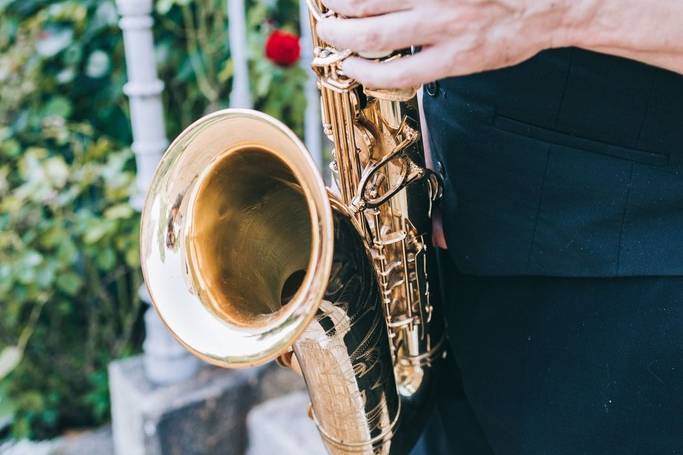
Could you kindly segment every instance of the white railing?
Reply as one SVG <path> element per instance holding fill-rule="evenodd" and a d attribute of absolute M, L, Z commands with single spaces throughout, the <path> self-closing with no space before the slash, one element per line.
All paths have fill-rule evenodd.
<path fill-rule="evenodd" d="M 301 45 L 302 50 L 301 59 L 301 63 L 308 76 L 304 91 L 307 103 L 304 120 L 304 139 L 307 147 L 321 171 L 324 164 L 323 150 L 322 145 L 321 121 L 319 91 L 317 90 L 316 81 L 310 63 L 313 59 L 313 44 L 311 36 L 311 29 L 307 4 L 306 0 L 300 0 Z"/>
<path fill-rule="evenodd" d="M 228 17 L 230 22 L 229 31 L 229 44 L 234 70 L 232 91 L 230 95 L 230 106 L 236 108 L 252 108 L 252 100 L 249 81 L 248 56 L 248 50 L 245 5 L 244 0 L 228 0 Z"/>
<path fill-rule="evenodd" d="M 138 210 L 142 209 L 146 192 L 151 182 L 156 166 L 168 144 L 165 131 L 164 112 L 161 96 L 165 84 L 158 78 L 156 65 L 152 30 L 153 20 L 151 16 L 153 4 L 153 0 L 116 0 L 121 17 L 119 24 L 123 32 L 128 80 L 124 87 L 124 93 L 129 97 L 133 139 L 132 149 L 135 155 L 137 168 L 137 190 L 130 202 Z M 193 376 L 200 363 L 182 348 L 172 337 L 152 310 L 148 309 L 145 315 L 146 338 L 143 347 L 145 352 L 144 361 L 145 371 L 149 380 L 158 384 L 167 384 L 179 382 Z M 141 299 L 149 304 L 150 299 L 143 285 L 140 291 Z"/>
<path fill-rule="evenodd" d="M 132 148 L 135 154 L 137 169 L 137 191 L 130 202 L 137 210 L 141 209 L 156 166 L 168 144 L 165 132 L 164 113 L 161 97 L 164 85 L 158 78 L 155 57 L 152 31 L 153 23 L 152 14 L 153 0 L 116 0 L 121 17 L 120 26 L 123 32 L 128 79 L 123 91 L 129 97 L 133 138 Z M 166 330 L 153 311 L 148 311 L 145 318 L 147 336 L 144 344 L 146 374 L 151 381 L 158 384 L 168 384 L 184 380 L 192 376 L 198 367 L 198 362 L 181 348 Z M 253 105 L 249 84 L 247 29 L 244 0 L 227 0 L 231 56 L 234 66 L 233 85 L 230 102 L 231 107 L 249 108 Z M 305 90 L 307 105 L 305 116 L 305 143 L 319 167 L 323 164 L 319 97 L 312 72 L 308 66 L 312 58 L 312 48 L 310 36 L 310 25 L 304 0 L 301 0 L 302 63 L 307 69 L 309 77 Z M 149 297 L 143 288 L 141 295 L 149 304 Z"/>

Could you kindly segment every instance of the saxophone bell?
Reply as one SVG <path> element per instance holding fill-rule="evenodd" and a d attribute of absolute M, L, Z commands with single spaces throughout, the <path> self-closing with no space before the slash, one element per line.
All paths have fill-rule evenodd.
<path fill-rule="evenodd" d="M 393 375 L 393 364 L 375 271 L 354 221 L 341 203 L 327 192 L 312 160 L 297 137 L 278 121 L 252 110 L 225 110 L 208 116 L 194 123 L 171 144 L 156 173 L 142 214 L 141 253 L 145 280 L 157 312 L 174 336 L 191 352 L 206 361 L 225 368 L 251 367 L 274 359 L 293 347 L 299 365 L 309 388 L 314 417 L 330 453 L 388 454 L 400 413 L 400 401 Z"/>

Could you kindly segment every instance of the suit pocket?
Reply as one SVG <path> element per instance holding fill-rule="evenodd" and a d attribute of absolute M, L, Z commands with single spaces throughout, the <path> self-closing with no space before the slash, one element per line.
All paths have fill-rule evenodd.
<path fill-rule="evenodd" d="M 569 134 L 537 126 L 500 115 L 496 115 L 493 120 L 493 127 L 498 130 L 542 141 L 548 143 L 605 155 L 630 161 L 656 166 L 663 166 L 669 164 L 669 155 L 657 153 L 611 144 Z"/>

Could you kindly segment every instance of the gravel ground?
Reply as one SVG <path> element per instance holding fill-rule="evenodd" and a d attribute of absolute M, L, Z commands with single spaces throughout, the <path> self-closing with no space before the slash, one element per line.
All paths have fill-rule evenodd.
<path fill-rule="evenodd" d="M 61 437 L 53 440 L 38 442 L 22 441 L 7 443 L 0 445 L 0 455 L 110 455 L 114 454 L 111 431 L 111 427 L 107 426 L 100 429 Z"/>

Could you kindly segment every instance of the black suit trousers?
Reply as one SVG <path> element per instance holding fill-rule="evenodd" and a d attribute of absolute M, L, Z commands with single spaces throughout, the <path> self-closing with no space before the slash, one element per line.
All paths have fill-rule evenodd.
<path fill-rule="evenodd" d="M 564 277 L 476 277 L 461 274 L 448 255 L 440 254 L 445 296 L 444 305 L 451 348 L 448 374 L 443 378 L 437 413 L 427 433 L 425 444 L 429 454 L 478 455 L 606 455 L 675 455 L 683 452 L 683 277 L 568 278 Z"/>

